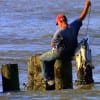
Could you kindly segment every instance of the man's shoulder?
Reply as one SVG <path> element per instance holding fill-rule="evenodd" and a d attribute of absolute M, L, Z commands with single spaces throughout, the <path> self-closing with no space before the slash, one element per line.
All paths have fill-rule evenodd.
<path fill-rule="evenodd" d="M 78 19 L 76 19 L 70 23 L 70 25 L 76 23 L 82 23 L 82 20 Z"/>
<path fill-rule="evenodd" d="M 78 19 L 75 20 L 70 23 L 70 26 L 74 27 L 77 26 L 75 27 L 79 26 L 82 26 L 82 20 Z"/>

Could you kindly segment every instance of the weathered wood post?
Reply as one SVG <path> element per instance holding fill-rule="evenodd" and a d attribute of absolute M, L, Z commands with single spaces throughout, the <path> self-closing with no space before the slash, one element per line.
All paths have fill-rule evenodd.
<path fill-rule="evenodd" d="M 2 79 L 3 88 L 3 92 L 12 91 L 19 91 L 20 90 L 19 86 L 19 82 L 18 71 L 18 65 L 16 64 L 3 64 L 1 69 Z"/>
<path fill-rule="evenodd" d="M 77 85 L 85 85 L 94 83 L 92 70 L 92 66 L 88 65 L 87 65 L 85 69 L 83 67 L 78 70 L 77 73 L 77 80 L 76 81 Z"/>
<path fill-rule="evenodd" d="M 69 89 L 73 88 L 72 75 L 72 68 L 71 63 L 67 62 L 66 60 L 60 60 L 62 59 L 56 60 L 56 61 L 54 65 L 54 69 L 55 83 L 55 87 L 53 86 L 54 87 L 49 87 L 45 81 L 44 82 L 43 78 L 40 65 L 40 54 L 36 54 L 36 55 L 30 57 L 28 63 L 28 80 L 27 89 L 30 90 L 52 90 L 57 89 L 55 90 L 62 89 Z"/>
<path fill-rule="evenodd" d="M 92 60 L 92 55 L 91 50 L 88 43 L 88 37 L 87 39 L 83 39 L 79 44 L 76 50 L 75 57 L 76 64 L 77 74 L 77 80 L 76 81 L 77 85 L 84 85 L 84 86 L 88 84 L 92 84 L 94 82 L 93 77 L 92 71 L 93 67 Z"/>
<path fill-rule="evenodd" d="M 63 89 L 72 89 L 73 87 L 72 74 L 72 67 L 71 62 L 67 62 L 66 59 L 60 59 L 56 60 L 54 68 L 55 74 L 55 88 L 56 90 Z"/>
<path fill-rule="evenodd" d="M 40 64 L 40 57 L 39 59 L 40 55 L 41 54 L 38 54 L 34 55 L 30 57 L 29 56 L 28 67 L 28 82 L 27 89 L 30 90 L 46 90 L 46 86 L 42 76 Z"/>

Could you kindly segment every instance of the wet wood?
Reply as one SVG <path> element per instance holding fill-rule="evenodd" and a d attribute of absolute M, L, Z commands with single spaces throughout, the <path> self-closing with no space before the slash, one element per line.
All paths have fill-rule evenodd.
<path fill-rule="evenodd" d="M 59 60 L 56 60 L 54 69 L 55 73 L 55 88 L 56 90 L 65 89 L 72 89 L 73 88 L 72 75 L 72 67 L 71 63 L 67 62 L 66 59 L 60 60 L 62 59 L 57 59 Z"/>
<path fill-rule="evenodd" d="M 27 89 L 30 90 L 50 90 L 57 89 L 55 90 L 62 89 L 68 89 L 73 87 L 72 78 L 72 68 L 70 63 L 66 62 L 66 60 L 57 60 L 55 63 L 54 68 L 55 72 L 54 70 L 55 78 L 55 86 L 51 87 L 49 87 L 45 81 L 44 82 L 43 77 L 41 72 L 40 61 L 39 56 L 40 58 L 40 54 L 36 54 L 36 55 L 30 57 L 28 61 L 28 82 Z"/>
<path fill-rule="evenodd" d="M 79 86 L 75 89 L 83 89 L 87 90 L 92 89 L 94 88 L 94 84 L 85 84 L 83 85 L 77 85 Z"/>
<path fill-rule="evenodd" d="M 93 70 L 92 66 L 88 65 L 87 64 L 85 68 L 81 67 L 77 72 L 77 80 L 76 81 L 77 85 L 84 85 L 93 84 L 94 83 L 93 76 L 92 68 Z"/>
<path fill-rule="evenodd" d="M 92 55 L 91 50 L 88 43 L 88 38 L 86 39 L 85 37 L 79 44 L 75 52 L 75 58 L 77 73 L 77 80 L 76 81 L 77 85 L 85 85 L 94 83 L 92 70 L 93 68 L 92 59 Z"/>
<path fill-rule="evenodd" d="M 18 70 L 18 65 L 16 64 L 3 64 L 1 70 L 2 78 L 3 92 L 12 91 L 16 91 L 20 90 L 19 87 L 19 83 Z"/>
<path fill-rule="evenodd" d="M 27 89 L 30 90 L 45 90 L 46 88 L 45 83 L 42 76 L 40 64 L 40 58 L 39 60 L 40 54 L 36 54 L 38 55 L 34 55 L 29 58 L 28 63 L 28 82 Z"/>

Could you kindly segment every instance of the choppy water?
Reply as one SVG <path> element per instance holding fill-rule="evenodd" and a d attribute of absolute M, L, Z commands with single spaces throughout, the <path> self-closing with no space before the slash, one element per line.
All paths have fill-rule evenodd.
<path fill-rule="evenodd" d="M 58 13 L 61 12 L 65 13 L 68 18 L 69 22 L 70 22 L 79 16 L 82 8 L 84 4 L 84 0 L 70 0 L 72 1 L 66 0 L 0 0 L 0 66 L 1 68 L 2 64 L 11 63 L 18 63 L 19 69 L 20 87 L 23 88 L 22 84 L 23 82 L 27 82 L 27 63 L 28 57 L 37 53 L 41 53 L 49 49 L 50 49 L 50 41 L 51 37 L 57 28 L 55 25 L 55 18 Z M 96 90 L 99 88 L 100 90 L 100 84 L 95 84 L 94 90 L 89 91 L 81 91 L 81 92 L 74 90 L 59 91 L 59 92 L 55 91 L 55 92 L 41 94 L 39 93 L 35 94 L 26 92 L 21 94 L 19 93 L 12 93 L 6 94 L 1 94 L 1 98 L 2 96 L 6 99 L 8 99 L 4 96 L 8 95 L 7 97 L 11 99 L 12 100 L 16 100 L 22 98 L 23 100 L 25 99 L 27 100 L 44 98 L 42 99 L 47 100 L 48 98 L 51 100 L 67 100 L 66 97 L 69 100 L 99 100 L 100 96 L 100 91 Z M 88 32 L 90 37 L 90 45 L 92 50 L 93 62 L 95 68 L 93 71 L 93 75 L 95 83 L 96 82 L 100 82 L 99 71 L 100 73 L 100 32 L 100 19 L 99 21 L 100 13 L 100 0 L 90 0 L 92 1 L 92 5 L 90 19 L 89 28 Z M 80 31 L 79 40 L 82 39 L 85 35 L 87 27 L 87 24 L 88 18 L 86 18 Z M 0 76 L 0 89 L 2 92 L 2 81 Z M 75 77 L 75 72 L 76 72 L 74 67 L 73 70 L 73 77 Z M 86 98 L 83 94 L 83 93 L 85 93 Z M 68 97 L 65 96 L 67 95 Z"/>

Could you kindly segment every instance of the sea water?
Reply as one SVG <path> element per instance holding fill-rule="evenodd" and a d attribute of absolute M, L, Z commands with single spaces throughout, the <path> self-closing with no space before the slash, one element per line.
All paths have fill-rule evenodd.
<path fill-rule="evenodd" d="M 51 49 L 50 44 L 51 38 L 54 33 L 57 29 L 57 27 L 55 24 L 55 18 L 58 13 L 63 13 L 67 16 L 68 20 L 69 23 L 78 18 L 84 5 L 84 0 L 33 0 L 0 0 L 0 69 L 2 65 L 3 64 L 16 63 L 18 64 L 19 72 L 20 87 L 22 90 L 23 86 L 23 83 L 27 83 L 28 81 L 27 74 L 28 76 L 27 70 L 27 66 L 28 58 L 33 55 L 35 54 L 42 53 L 50 49 Z M 44 100 L 94 100 L 98 100 L 100 99 L 100 79 L 99 75 L 100 69 L 100 22 L 99 18 L 100 16 L 100 0 L 91 0 L 92 4 L 91 8 L 90 17 L 87 16 L 85 20 L 83 21 L 83 25 L 80 30 L 78 39 L 80 40 L 86 36 L 87 32 L 89 36 L 90 41 L 89 45 L 90 45 L 92 52 L 93 63 L 94 67 L 93 72 L 93 77 L 95 82 L 99 83 L 99 84 L 95 84 L 93 89 L 91 90 L 74 90 L 76 89 L 70 90 L 52 91 L 51 93 L 50 91 L 44 92 L 37 92 L 33 91 L 27 92 L 9 93 L 1 93 L 0 96 L 0 100 L 4 99 L 11 100 L 31 100 L 35 99 L 36 100 L 40 100 L 41 98 Z M 73 69 L 73 83 L 76 78 L 76 70 L 74 66 Z M 0 76 L 0 91 L 2 92 L 2 82 L 1 73 Z M 88 28 L 88 33 L 87 31 L 87 26 Z M 89 20 L 89 25 L 88 23 Z"/>

